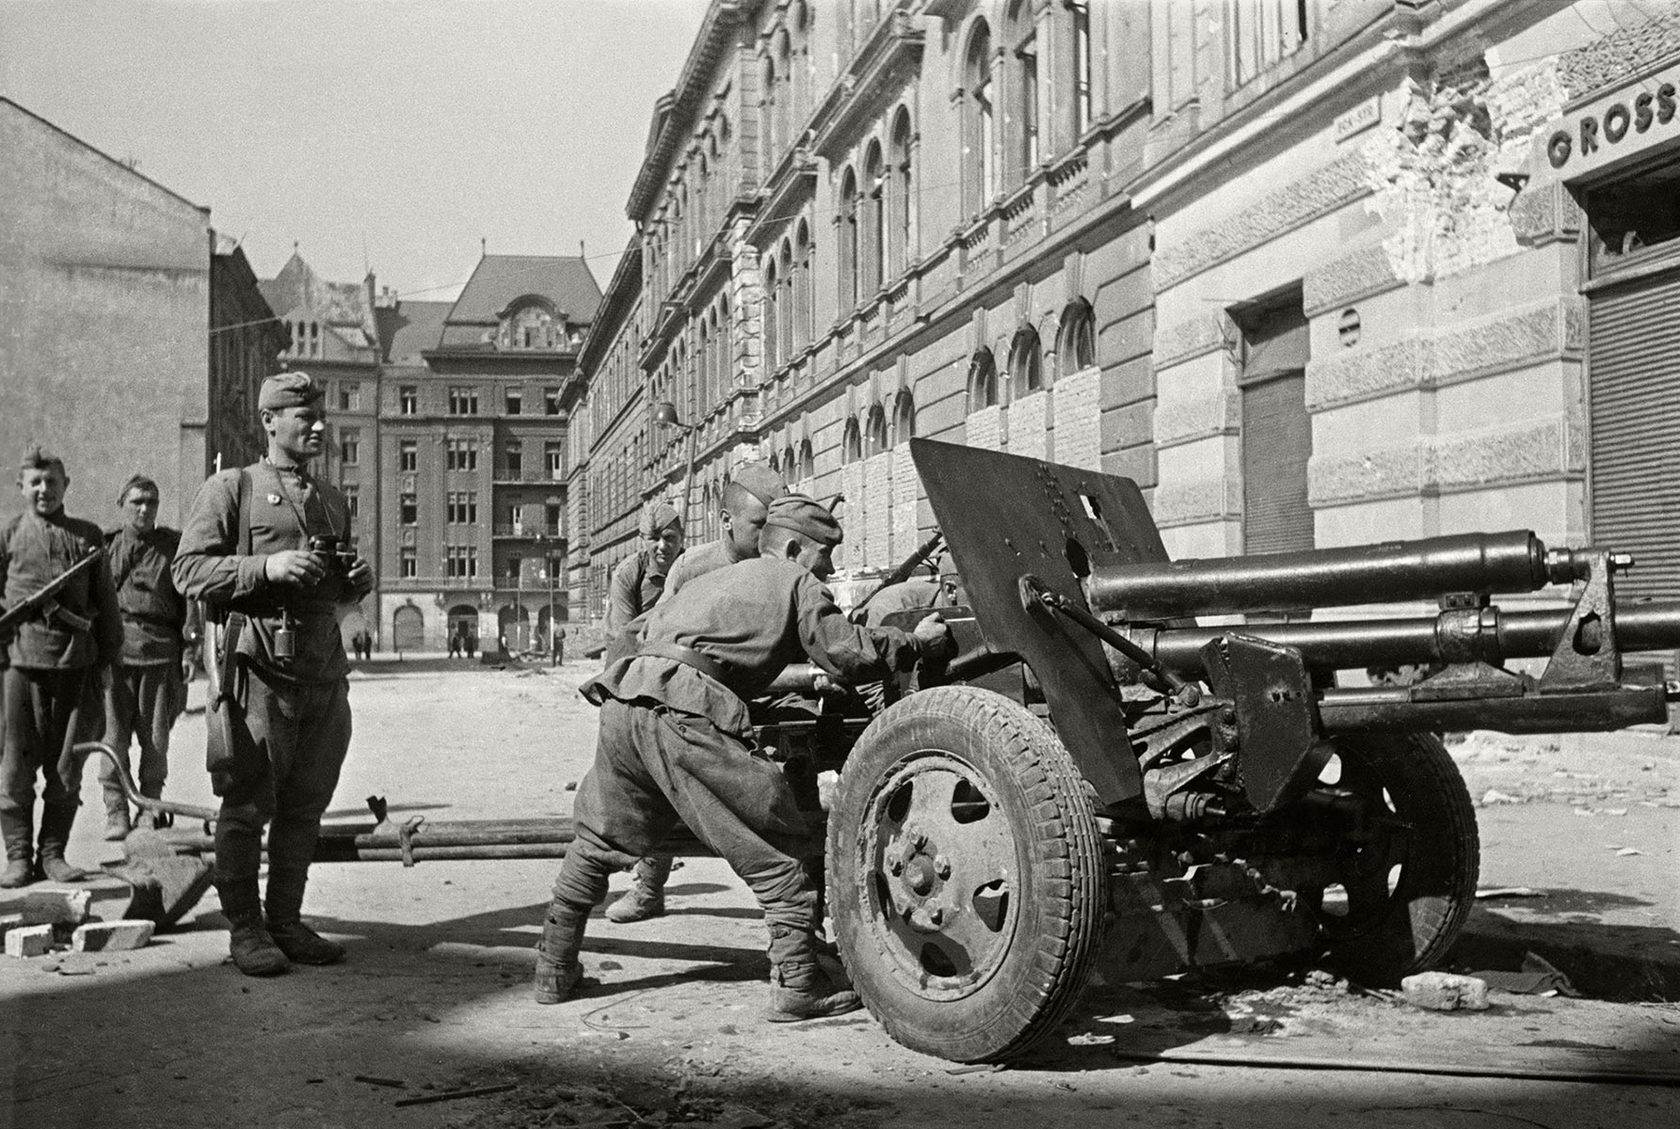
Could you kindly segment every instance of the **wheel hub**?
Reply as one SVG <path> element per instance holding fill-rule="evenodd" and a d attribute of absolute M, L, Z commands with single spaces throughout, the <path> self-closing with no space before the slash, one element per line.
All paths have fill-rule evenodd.
<path fill-rule="evenodd" d="M 953 998 L 968 994 L 989 979 L 1007 954 L 1014 918 L 1016 843 L 1006 815 L 990 793 L 984 778 L 969 764 L 944 751 L 922 751 L 883 781 L 871 804 L 868 822 L 872 897 L 878 912 L 871 915 L 895 975 L 929 998 Z"/>

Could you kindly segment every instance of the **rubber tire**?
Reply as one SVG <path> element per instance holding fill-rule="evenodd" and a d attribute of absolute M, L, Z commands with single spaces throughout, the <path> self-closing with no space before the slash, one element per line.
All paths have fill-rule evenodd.
<path fill-rule="evenodd" d="M 844 767 L 828 823 L 829 887 L 841 957 L 866 1006 L 895 1040 L 911 1049 L 962 1063 L 1000 1062 L 1021 1055 L 1058 1026 L 1084 990 L 1101 944 L 1107 897 L 1103 849 L 1086 782 L 1053 730 L 1024 707 L 996 693 L 968 686 L 945 686 L 914 693 L 883 712 L 861 736 Z M 891 777 L 931 750 L 968 766 L 995 802 L 1013 848 L 1014 883 L 1010 919 L 999 933 L 989 976 L 960 999 L 937 999 L 911 986 L 892 953 L 893 933 L 877 902 L 877 873 L 868 821 Z"/>
<path fill-rule="evenodd" d="M 1393 813 L 1410 826 L 1402 832 L 1400 875 L 1380 907 L 1369 907 L 1323 930 L 1329 967 L 1359 983 L 1375 987 L 1395 987 L 1403 977 L 1438 965 L 1455 942 L 1474 904 L 1479 872 L 1479 835 L 1473 806 L 1464 780 L 1440 739 L 1435 734 L 1363 734 L 1338 737 L 1334 742 L 1344 765 L 1344 786 L 1359 791 L 1386 790 Z"/>

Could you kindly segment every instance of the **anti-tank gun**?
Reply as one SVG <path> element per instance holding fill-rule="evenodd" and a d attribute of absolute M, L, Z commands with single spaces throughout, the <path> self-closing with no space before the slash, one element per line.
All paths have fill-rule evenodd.
<path fill-rule="evenodd" d="M 944 670 L 921 670 L 854 742 L 828 813 L 829 890 L 841 952 L 866 1003 L 899 1042 L 949 1059 L 990 1062 L 1019 1054 L 1057 1026 L 1095 969 L 1110 984 L 1299 953 L 1322 958 L 1363 983 L 1388 984 L 1441 960 L 1457 937 L 1474 899 L 1479 853 L 1474 807 L 1437 732 L 1478 727 L 1516 733 L 1609 729 L 1664 719 L 1678 688 L 1623 654 L 1680 646 L 1680 603 L 1616 604 L 1614 577 L 1632 562 L 1610 551 L 1550 549 L 1525 530 L 1231 559 L 1171 562 L 1135 483 L 1123 478 L 918 438 L 910 449 L 972 608 L 948 611 L 962 651 Z M 1439 605 L 1432 617 L 1198 625 L 1197 618 L 1424 601 Z M 1406 663 L 1435 671 L 1411 686 L 1338 686 L 1338 672 Z M 1502 613 L 1492 597 L 1568 585 L 1566 608 Z M 1537 675 L 1508 668 L 1516 659 L 1544 660 Z"/>

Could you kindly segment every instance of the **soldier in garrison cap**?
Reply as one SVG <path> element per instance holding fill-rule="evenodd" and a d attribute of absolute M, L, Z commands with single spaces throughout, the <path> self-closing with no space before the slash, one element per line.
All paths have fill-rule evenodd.
<path fill-rule="evenodd" d="M 116 598 L 104 559 L 71 578 L 50 601 L 8 629 L 9 638 L 0 639 L 0 665 L 5 667 L 0 689 L 0 831 L 7 857 L 0 887 L 18 887 L 40 878 L 58 882 L 75 881 L 86 875 L 64 858 L 79 801 L 80 767 L 67 754 L 80 729 L 89 729 L 98 709 L 99 673 L 117 659 L 123 642 Z M 24 511 L 0 530 L 0 595 L 9 609 L 32 596 L 104 544 L 98 526 L 65 514 L 62 502 L 70 481 L 61 459 L 37 446 L 27 449 L 17 477 Z M 35 844 L 35 777 L 42 776 L 39 839 Z"/>
<path fill-rule="evenodd" d="M 789 494 L 770 503 L 757 557 L 722 568 L 687 583 L 680 594 L 654 608 L 638 653 L 619 660 L 579 689 L 601 709 L 595 762 L 579 786 L 573 813 L 576 836 L 557 879 L 539 947 L 533 994 L 540 1004 L 567 1000 L 582 978 L 580 954 L 587 917 L 606 894 L 609 872 L 647 854 L 681 822 L 733 868 L 755 894 L 765 914 L 773 976 L 768 1020 L 784 1022 L 840 1014 L 861 1006 L 855 992 L 834 989 L 817 962 L 818 890 L 800 859 L 808 850 L 809 834 L 784 774 L 756 749 L 746 700 L 761 694 L 787 663 L 808 659 L 844 682 L 879 679 L 924 657 L 948 657 L 952 650 L 948 627 L 932 614 L 911 633 L 850 625 L 823 586 L 842 530 L 827 509 L 808 497 Z"/>
<path fill-rule="evenodd" d="M 643 509 L 638 530 L 644 547 L 615 567 L 611 577 L 606 626 L 610 632 L 622 632 L 639 616 L 650 610 L 662 595 L 669 570 L 682 551 L 684 532 L 681 519 L 674 507 L 662 501 Z"/>
<path fill-rule="evenodd" d="M 222 673 L 217 709 L 210 714 L 212 784 L 222 803 L 216 827 L 214 880 L 230 929 L 230 951 L 237 968 L 248 975 L 275 975 L 294 963 L 325 964 L 344 958 L 344 947 L 320 936 L 301 920 L 301 907 L 321 819 L 333 796 L 352 732 L 346 679 L 349 667 L 339 627 L 340 613 L 372 589 L 371 567 L 348 550 L 350 519 L 343 495 L 308 472 L 307 463 L 324 449 L 323 388 L 305 373 L 289 372 L 269 377 L 260 388 L 259 409 L 268 444 L 266 456 L 248 467 L 220 472 L 201 486 L 185 525 L 171 575 L 182 594 L 204 602 L 221 625 Z M 267 899 L 259 898 L 258 876 L 266 826 L 268 857 Z"/>
<path fill-rule="evenodd" d="M 688 582 L 722 567 L 759 556 L 759 539 L 771 503 L 789 492 L 780 475 L 764 463 L 750 462 L 737 467 L 723 491 L 718 516 L 723 536 L 702 546 L 681 553 L 664 581 L 663 599 L 670 599 Z M 615 923 L 628 923 L 660 916 L 664 911 L 664 889 L 674 861 L 668 856 L 656 856 L 637 861 L 631 889 L 608 908 L 606 916 Z M 648 612 L 635 625 L 639 637 Z"/>

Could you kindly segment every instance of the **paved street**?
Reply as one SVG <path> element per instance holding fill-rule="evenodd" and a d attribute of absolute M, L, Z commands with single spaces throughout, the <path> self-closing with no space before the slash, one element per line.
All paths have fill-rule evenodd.
<path fill-rule="evenodd" d="M 349 963 L 259 982 L 227 966 L 222 919 L 211 894 L 181 928 L 137 953 L 0 962 L 0 1054 L 9 1088 L 0 1123 L 33 1129 L 79 1126 L 423 1126 L 654 1125 L 687 1120 L 720 1126 L 1083 1125 L 1615 1126 L 1619 1129 L 1674 1124 L 1680 1060 L 1680 1006 L 1502 995 L 1488 1014 L 1437 1016 L 1328 985 L 1268 980 L 1091 991 L 1064 1030 L 1028 1064 L 1002 1071 L 962 1069 L 903 1050 L 864 1014 L 788 1028 L 762 1023 L 762 930 L 749 897 L 717 861 L 691 860 L 672 878 L 672 914 L 638 926 L 593 922 L 584 961 L 601 985 L 568 1004 L 542 1009 L 527 1001 L 531 949 L 555 864 L 545 861 L 319 865 L 308 905 L 318 927 L 350 945 Z M 1492 897 L 1480 904 L 1471 933 L 1495 953 L 1510 939 L 1554 955 L 1596 945 L 1618 957 L 1596 963 L 1660 970 L 1680 945 L 1674 880 L 1680 741 L 1642 734 L 1527 742 L 1479 734 L 1456 750 L 1481 807 L 1484 888 L 1526 887 L 1547 897 Z M 394 812 L 452 819 L 564 814 L 593 745 L 593 712 L 574 695 L 585 665 L 519 672 L 380 662 L 352 677 L 358 731 L 335 810 L 353 818 L 368 794 L 387 796 Z M 171 797 L 209 802 L 201 773 L 203 718 L 190 714 L 178 729 Z M 1519 1078 L 1281 1068 L 1284 1056 L 1317 1062 L 1519 1072 Z M 1604 1070 L 1667 1073 L 1668 1087 L 1534 1080 Z M 395 1102 L 460 1088 L 511 1084 L 514 1088 L 482 1097 L 400 1107 Z M 114 856 L 86 808 L 74 860 Z M 1258 1066 L 1135 1060 L 1153 1054 L 1243 1056 Z"/>

